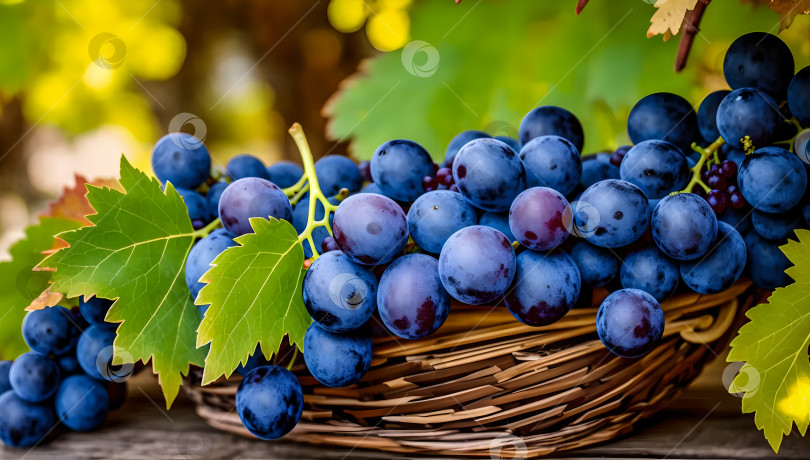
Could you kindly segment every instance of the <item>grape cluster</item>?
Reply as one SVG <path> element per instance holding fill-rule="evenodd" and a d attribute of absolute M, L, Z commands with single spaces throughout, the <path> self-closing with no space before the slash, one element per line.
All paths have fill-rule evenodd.
<path fill-rule="evenodd" d="M 122 407 L 126 397 L 126 381 L 130 370 L 112 365 L 112 344 L 115 337 L 115 324 L 103 321 L 112 301 L 95 297 L 89 299 L 80 298 L 79 307 L 71 310 L 61 306 L 55 306 L 29 312 L 23 321 L 22 335 L 30 350 L 13 361 L 0 361 L 0 441 L 9 447 L 29 447 L 46 442 L 62 430 L 79 431 L 90 431 L 99 427 L 109 412 Z"/>

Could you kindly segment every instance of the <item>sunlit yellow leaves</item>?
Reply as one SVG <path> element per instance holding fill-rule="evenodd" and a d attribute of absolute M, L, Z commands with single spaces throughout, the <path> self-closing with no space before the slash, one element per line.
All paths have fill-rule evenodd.
<path fill-rule="evenodd" d="M 372 46 L 381 51 L 392 51 L 400 48 L 407 44 L 410 38 L 410 21 L 407 9 L 412 0 L 331 0 L 328 9 L 329 21 L 336 30 L 348 33 L 357 31 L 366 23 L 366 34 Z"/>
<path fill-rule="evenodd" d="M 780 14 L 780 31 L 790 27 L 790 26 L 797 15 L 802 14 L 810 14 L 810 0 L 772 0 L 770 4 L 770 8 Z"/>
<path fill-rule="evenodd" d="M 679 32 L 685 16 L 688 11 L 694 9 L 698 0 L 658 0 L 654 5 L 657 9 L 650 20 L 651 24 L 647 33 L 647 38 L 660 34 L 664 34 L 666 39 L 670 34 L 674 35 Z"/>

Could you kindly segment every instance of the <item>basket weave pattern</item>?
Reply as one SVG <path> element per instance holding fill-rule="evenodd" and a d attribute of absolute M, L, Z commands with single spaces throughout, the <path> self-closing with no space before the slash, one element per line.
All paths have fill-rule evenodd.
<path fill-rule="evenodd" d="M 505 307 L 456 305 L 442 328 L 428 338 L 410 341 L 391 337 L 375 337 L 372 367 L 359 384 L 344 388 L 329 388 L 319 384 L 300 363 L 293 368 L 303 385 L 305 405 L 301 423 L 285 438 L 309 443 L 406 453 L 496 458 L 500 449 L 520 457 L 535 457 L 605 441 L 630 431 L 640 419 L 651 415 L 673 399 L 727 343 L 733 323 L 754 300 L 750 281 L 742 280 L 726 291 L 715 295 L 682 294 L 662 303 L 667 325 L 661 341 L 649 354 L 637 359 L 620 358 L 607 351 L 595 334 L 596 307 L 575 309 L 553 325 L 534 329 L 517 321 Z M 197 412 L 216 428 L 249 436 L 234 409 L 239 375 L 201 388 L 193 375 L 186 389 L 197 404 Z"/>

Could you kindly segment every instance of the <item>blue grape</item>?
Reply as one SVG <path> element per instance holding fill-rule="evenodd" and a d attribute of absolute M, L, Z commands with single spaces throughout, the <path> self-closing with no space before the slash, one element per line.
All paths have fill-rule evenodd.
<path fill-rule="evenodd" d="M 458 193 L 447 190 L 436 190 L 421 195 L 411 206 L 407 215 L 408 226 L 410 235 L 419 247 L 428 252 L 438 254 L 447 239 L 458 230 L 477 223 L 477 216 L 474 208 Z"/>
<path fill-rule="evenodd" d="M 239 385 L 236 395 L 236 409 L 244 426 L 253 434 L 261 439 L 270 440 L 282 437 L 294 428 L 301 416 L 303 409 L 303 393 L 300 384 L 297 379 L 290 371 L 278 366 L 261 366 L 248 373 Z"/>
<path fill-rule="evenodd" d="M 608 179 L 620 179 L 620 168 L 610 163 L 610 153 L 596 153 L 598 154 L 589 155 L 582 157 L 582 172 L 580 180 L 580 185 L 585 189 L 600 181 Z"/>
<path fill-rule="evenodd" d="M 349 197 L 342 202 L 335 213 L 333 226 L 334 238 L 341 250 L 355 262 L 366 265 L 375 265 L 390 262 L 404 250 L 409 236 L 406 217 L 400 206 L 388 197 L 374 194 L 358 194 Z"/>
<path fill-rule="evenodd" d="M 89 431 L 98 427 L 104 420 L 109 410 L 109 400 L 107 392 L 103 384 L 84 375 L 74 375 L 65 379 L 61 384 L 55 398 L 55 406 L 56 414 L 65 426 L 74 431 Z"/>
<path fill-rule="evenodd" d="M 304 174 L 303 169 L 297 164 L 287 161 L 281 161 L 267 167 L 267 171 L 270 181 L 282 188 L 291 187 L 297 183 Z"/>
<path fill-rule="evenodd" d="M 729 206 L 728 206 L 724 212 L 717 217 L 719 221 L 725 222 L 733 227 L 741 234 L 746 233 L 752 226 L 752 211 L 750 206 L 747 205 L 739 209 L 735 209 Z"/>
<path fill-rule="evenodd" d="M 725 141 L 733 147 L 738 148 L 743 148 L 742 138 L 748 136 L 755 147 L 766 146 L 773 138 L 779 125 L 780 117 L 777 103 L 765 93 L 753 88 L 740 88 L 727 95 L 720 104 L 717 111 L 717 127 L 720 134 Z"/>
<path fill-rule="evenodd" d="M 598 336 L 603 343 L 610 351 L 619 356 L 630 358 L 641 356 L 649 352 L 659 341 L 663 333 L 665 322 L 663 311 L 653 296 L 641 290 L 635 289 L 621 289 L 610 294 L 602 303 L 598 309 L 596 323 Z"/>
<path fill-rule="evenodd" d="M 105 321 L 106 314 L 112 305 L 114 301 L 95 296 L 89 299 L 82 295 L 79 300 L 79 308 L 82 317 L 86 320 L 88 324 L 101 327 L 110 327 L 114 328 L 118 325 L 115 323 L 109 323 Z"/>
<path fill-rule="evenodd" d="M 344 156 L 338 155 L 327 155 L 318 160 L 315 164 L 315 170 L 321 191 L 327 196 L 334 196 L 343 188 L 349 189 L 350 194 L 359 191 L 362 187 L 363 183 L 363 179 L 359 169 L 355 163 L 350 159 Z"/>
<path fill-rule="evenodd" d="M 253 354 L 247 359 L 245 363 L 238 366 L 236 370 L 240 375 L 245 376 L 251 371 L 257 367 L 272 364 L 271 362 L 266 359 L 261 349 L 261 345 L 257 345 L 255 349 Z"/>
<path fill-rule="evenodd" d="M 727 50 L 723 64 L 723 71 L 726 81 L 733 90 L 744 87 L 753 87 L 765 91 L 780 100 L 784 100 L 784 96 L 794 72 L 794 62 L 792 54 L 787 45 L 774 35 L 762 32 L 752 32 L 737 38 Z"/>
<path fill-rule="evenodd" d="M 355 263 L 341 251 L 330 251 L 317 258 L 308 269 L 303 282 L 303 300 L 308 311 L 317 324 L 330 331 L 340 333 L 354 330 L 366 323 L 373 313 L 376 307 L 377 280 L 373 273 L 363 266 Z"/>
<path fill-rule="evenodd" d="M 25 317 L 22 324 L 22 335 L 27 345 L 33 350 L 46 355 L 54 354 L 59 356 L 69 351 L 75 346 L 78 334 L 76 327 L 73 323 L 71 314 L 69 310 L 60 306 L 54 306 L 28 312 Z"/>
<path fill-rule="evenodd" d="M 300 234 L 304 231 L 308 223 L 309 203 L 309 199 L 307 198 L 300 201 L 293 210 L 293 225 L 297 233 Z M 312 236 L 316 246 L 316 248 L 320 248 L 322 243 L 325 238 L 331 236 L 325 227 L 320 226 L 315 228 L 312 232 Z M 314 220 L 318 221 L 324 218 L 324 208 L 319 199 L 316 203 L 316 207 Z M 313 254 L 308 241 L 304 241 L 302 244 L 304 251 L 305 258 L 310 258 Z M 327 199 L 332 205 L 339 205 L 340 201 L 336 197 L 331 197 Z M 330 225 L 332 224 L 334 213 L 330 213 Z"/>
<path fill-rule="evenodd" d="M 330 332 L 313 323 L 306 332 L 304 342 L 304 357 L 308 370 L 319 382 L 330 387 L 343 387 L 351 385 L 359 381 L 368 370 L 372 360 L 372 342 L 370 334 L 365 331 L 355 331 L 341 334 Z"/>
<path fill-rule="evenodd" d="M 51 397 L 57 391 L 60 380 L 60 371 L 57 364 L 45 355 L 34 351 L 29 351 L 18 357 L 11 366 L 9 373 L 10 384 L 16 395 L 28 402 L 41 402 Z"/>
<path fill-rule="evenodd" d="M 501 232 L 508 238 L 511 243 L 514 243 L 516 240 L 509 226 L 509 213 L 507 212 L 498 213 L 494 212 L 485 212 L 481 214 L 478 224 L 493 228 Z"/>
<path fill-rule="evenodd" d="M 522 147 L 518 140 L 509 136 L 494 136 L 494 139 L 498 140 L 506 144 L 510 147 L 516 152 L 519 153 Z"/>
<path fill-rule="evenodd" d="M 752 224 L 757 233 L 764 238 L 772 240 L 783 240 L 793 235 L 795 229 L 806 228 L 804 217 L 801 208 L 798 206 L 783 213 L 773 214 L 763 212 L 759 210 L 754 210 L 752 216 Z"/>
<path fill-rule="evenodd" d="M 78 362 L 75 350 L 71 350 L 70 352 L 60 356 L 54 357 L 54 360 L 60 368 L 60 375 L 64 378 L 71 375 L 83 372 Z"/>
<path fill-rule="evenodd" d="M 653 238 L 660 250 L 667 256 L 682 261 L 697 259 L 707 253 L 717 235 L 717 219 L 713 210 L 704 199 L 692 193 L 680 193 L 662 199 L 653 211 L 651 220 Z"/>
<path fill-rule="evenodd" d="M 219 217 L 219 203 L 222 195 L 229 184 L 226 182 L 218 182 L 211 186 L 205 198 L 206 202 L 206 209 L 208 216 L 208 220 L 211 221 Z"/>
<path fill-rule="evenodd" d="M 523 164 L 519 156 L 507 145 L 494 139 L 488 138 L 474 140 L 464 145 L 458 153 L 453 163 L 453 175 L 456 185 L 463 196 L 475 206 L 486 211 L 506 211 L 516 196 L 525 188 L 526 178 Z"/>
<path fill-rule="evenodd" d="M 511 283 L 515 273 L 515 253 L 508 239 L 501 232 L 486 226 L 476 225 L 460 229 L 448 239 L 442 249 L 439 260 L 439 272 L 442 284 L 452 297 L 462 302 L 470 304 L 482 304 L 495 300 L 504 294 Z"/>
<path fill-rule="evenodd" d="M 692 142 L 698 139 L 699 134 L 697 116 L 691 104 L 684 98 L 675 94 L 662 92 L 648 95 L 637 102 L 628 115 L 627 128 L 630 139 L 635 144 L 654 139 L 667 141 L 675 145 L 682 151 L 689 151 Z"/>
<path fill-rule="evenodd" d="M 237 236 L 253 232 L 249 219 L 255 217 L 267 218 L 269 216 L 281 220 L 292 221 L 292 208 L 289 201 L 282 190 L 276 185 L 264 179 L 252 177 L 248 177 L 236 181 L 230 184 L 222 194 L 219 205 L 219 214 L 226 230 Z"/>
<path fill-rule="evenodd" d="M 585 241 L 579 241 L 571 248 L 570 253 L 571 258 L 575 262 L 581 277 L 581 281 L 592 287 L 598 287 L 606 285 L 616 277 L 619 273 L 620 261 L 610 250 L 596 246 Z"/>
<path fill-rule="evenodd" d="M 779 147 L 767 147 L 757 150 L 746 158 L 738 170 L 738 179 L 739 187 L 746 201 L 757 209 L 771 213 L 778 213 L 785 212 L 798 205 L 806 191 L 807 183 L 807 174 L 803 164 L 797 156 Z"/>
<path fill-rule="evenodd" d="M 115 330 L 95 326 L 91 326 L 82 333 L 79 339 L 76 349 L 76 353 L 79 364 L 86 374 L 91 377 L 98 380 L 112 380 L 116 378 L 112 364 L 112 350 L 113 342 L 116 336 Z M 104 356 L 103 354 L 107 355 L 107 363 L 99 362 Z"/>
<path fill-rule="evenodd" d="M 550 135 L 556 135 L 566 139 L 572 143 L 577 150 L 581 152 L 584 144 L 584 139 L 583 128 L 576 116 L 567 110 L 556 106 L 542 106 L 532 110 L 524 116 L 519 127 L 519 140 L 523 146 L 533 139 L 541 136 Z"/>
<path fill-rule="evenodd" d="M 677 286 L 679 281 L 679 268 L 677 263 L 664 255 L 656 247 L 647 247 L 631 252 L 625 257 L 620 270 L 620 280 L 623 288 L 643 290 L 660 302 L 670 296 Z"/>
<path fill-rule="evenodd" d="M 410 254 L 397 259 L 387 268 L 381 277 L 377 294 L 377 302 L 380 318 L 392 333 L 402 338 L 413 339 L 424 337 L 433 333 L 443 324 L 450 312 L 450 297 L 442 284 L 438 269 L 439 263 L 435 258 L 424 254 Z"/>
<path fill-rule="evenodd" d="M 210 174 L 211 160 L 209 152 L 200 140 L 188 134 L 176 132 L 163 137 L 155 144 L 151 157 L 151 163 L 154 173 L 162 183 L 171 182 L 176 188 L 195 189 L 203 183 Z"/>
<path fill-rule="evenodd" d="M 721 136 L 717 128 L 717 120 L 716 118 L 717 110 L 721 102 L 731 91 L 726 90 L 721 90 L 710 93 L 701 103 L 697 112 L 698 127 L 701 135 L 707 143 L 712 143 Z"/>
<path fill-rule="evenodd" d="M 2 410 L 0 414 L 0 440 L 6 445 L 13 448 L 32 447 L 36 445 L 50 433 L 56 421 L 53 410 L 48 404 L 40 404 L 27 402 L 11 391 L 6 391 L 0 397 L 0 406 Z"/>
<path fill-rule="evenodd" d="M 650 221 L 649 203 L 643 192 L 637 186 L 622 180 L 610 179 L 598 182 L 584 191 L 578 202 L 572 205 L 577 234 L 584 237 L 591 243 L 601 247 L 611 248 L 624 246 L 638 239 L 646 230 Z"/>
<path fill-rule="evenodd" d="M 490 138 L 491 136 L 485 132 L 473 130 L 468 130 L 456 135 L 449 144 L 446 150 L 444 162 L 444 167 L 452 168 L 455 157 L 460 149 L 469 142 L 476 139 L 485 138 Z"/>
<path fill-rule="evenodd" d="M 797 118 L 801 125 L 806 127 L 810 126 L 810 65 L 798 71 L 791 81 L 788 89 L 787 98 L 789 107 L 793 115 Z"/>
<path fill-rule="evenodd" d="M 524 251 L 516 257 L 516 272 L 512 286 L 504 297 L 504 302 L 511 313 L 520 321 L 528 325 L 537 327 L 551 324 L 562 318 L 575 304 L 579 295 L 581 284 L 580 273 L 573 259 L 563 251 L 543 253 L 532 251 Z"/>
<path fill-rule="evenodd" d="M 680 274 L 686 285 L 696 292 L 703 294 L 714 294 L 722 292 L 732 286 L 742 274 L 745 268 L 747 255 L 745 242 L 737 230 L 724 222 L 719 222 L 717 238 L 708 253 L 700 259 L 688 262 L 680 262 Z"/>
<path fill-rule="evenodd" d="M 215 258 L 228 248 L 236 245 L 233 239 L 233 235 L 222 229 L 216 229 L 207 236 L 196 243 L 192 248 L 188 256 L 185 269 L 185 281 L 191 293 L 192 298 L 195 300 L 199 292 L 206 284 L 200 281 L 201 277 L 211 268 L 211 264 Z"/>
<path fill-rule="evenodd" d="M 188 211 L 189 216 L 192 221 L 197 220 L 206 220 L 208 217 L 208 212 L 205 197 L 193 190 L 177 188 L 177 191 L 183 199 Z"/>
<path fill-rule="evenodd" d="M 258 177 L 266 180 L 270 180 L 270 176 L 266 168 L 260 159 L 252 155 L 246 154 L 242 154 L 231 157 L 226 166 L 226 173 L 233 181 L 248 177 Z"/>
<path fill-rule="evenodd" d="M 11 390 L 11 386 L 9 378 L 9 371 L 12 364 L 12 361 L 5 360 L 0 362 L 0 394 L 7 392 L 5 391 Z"/>
<path fill-rule="evenodd" d="M 559 136 L 549 135 L 536 137 L 524 145 L 520 152 L 520 157 L 523 161 L 526 172 L 527 187 L 550 187 L 565 195 L 572 192 L 581 179 L 582 171 L 582 164 L 579 151 L 571 142 Z"/>
<path fill-rule="evenodd" d="M 560 193 L 550 188 L 542 187 L 534 187 L 524 191 L 513 201 L 509 213 L 509 225 L 514 236 L 522 245 L 532 250 L 545 251 L 555 248 L 564 242 L 569 234 L 570 223 L 572 219 L 572 212 L 568 202 Z"/>
<path fill-rule="evenodd" d="M 432 176 L 434 172 L 432 159 L 428 153 L 421 145 L 409 140 L 392 140 L 384 143 L 377 148 L 372 157 L 370 166 L 373 179 L 383 194 L 393 199 L 405 202 L 411 202 L 418 198 L 424 191 L 422 183 L 423 177 Z"/>
<path fill-rule="evenodd" d="M 787 243 L 787 240 L 776 241 L 764 239 L 752 229 L 744 238 L 747 254 L 747 265 L 748 275 L 754 283 L 761 288 L 771 290 L 789 285 L 792 280 L 785 272 L 792 264 L 779 247 Z"/>
<path fill-rule="evenodd" d="M 665 141 L 652 139 L 640 142 L 631 148 L 624 157 L 620 169 L 621 179 L 631 183 L 639 187 L 648 199 L 660 199 L 672 192 L 680 190 L 686 186 L 690 178 L 690 171 L 685 155 L 674 145 Z"/>

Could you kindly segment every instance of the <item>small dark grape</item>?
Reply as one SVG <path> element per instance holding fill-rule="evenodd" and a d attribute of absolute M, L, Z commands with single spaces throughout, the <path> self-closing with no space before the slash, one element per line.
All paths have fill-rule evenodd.
<path fill-rule="evenodd" d="M 626 153 L 630 150 L 631 146 L 621 146 L 617 149 L 611 154 L 609 159 L 610 163 L 615 166 L 619 167 Z"/>
<path fill-rule="evenodd" d="M 720 165 L 716 164 L 713 164 L 709 169 L 709 174 L 719 174 L 721 171 Z"/>
<path fill-rule="evenodd" d="M 438 184 L 443 185 L 448 187 L 454 183 L 454 180 L 452 174 L 452 170 L 448 168 L 441 168 L 436 172 L 435 177 L 438 182 Z"/>
<path fill-rule="evenodd" d="M 726 192 L 728 196 L 729 206 L 734 209 L 740 209 L 745 206 L 746 202 L 741 192 L 738 187 L 734 186 L 729 186 Z"/>
<path fill-rule="evenodd" d="M 727 187 L 727 183 L 725 178 L 719 172 L 717 173 L 711 172 L 708 177 L 706 183 L 711 188 L 719 190 L 723 190 Z"/>
<path fill-rule="evenodd" d="M 736 177 L 737 171 L 737 166 L 734 162 L 730 161 L 723 161 L 720 166 L 721 171 L 723 176 L 730 179 Z"/>
<path fill-rule="evenodd" d="M 332 236 L 328 236 L 322 241 L 321 246 L 322 253 L 329 252 L 335 250 L 339 250 L 339 247 L 336 242 Z"/>
<path fill-rule="evenodd" d="M 439 186 L 438 179 L 435 177 L 425 176 L 422 182 L 423 187 L 426 192 L 437 190 Z"/>
<path fill-rule="evenodd" d="M 715 189 L 710 191 L 706 200 L 712 208 L 716 214 L 721 214 L 726 208 L 728 204 L 728 199 L 725 194 L 725 193 L 720 190 Z"/>
<path fill-rule="evenodd" d="M 365 181 L 370 182 L 374 182 L 371 174 L 371 165 L 370 161 L 361 161 L 358 165 L 361 175 Z"/>

